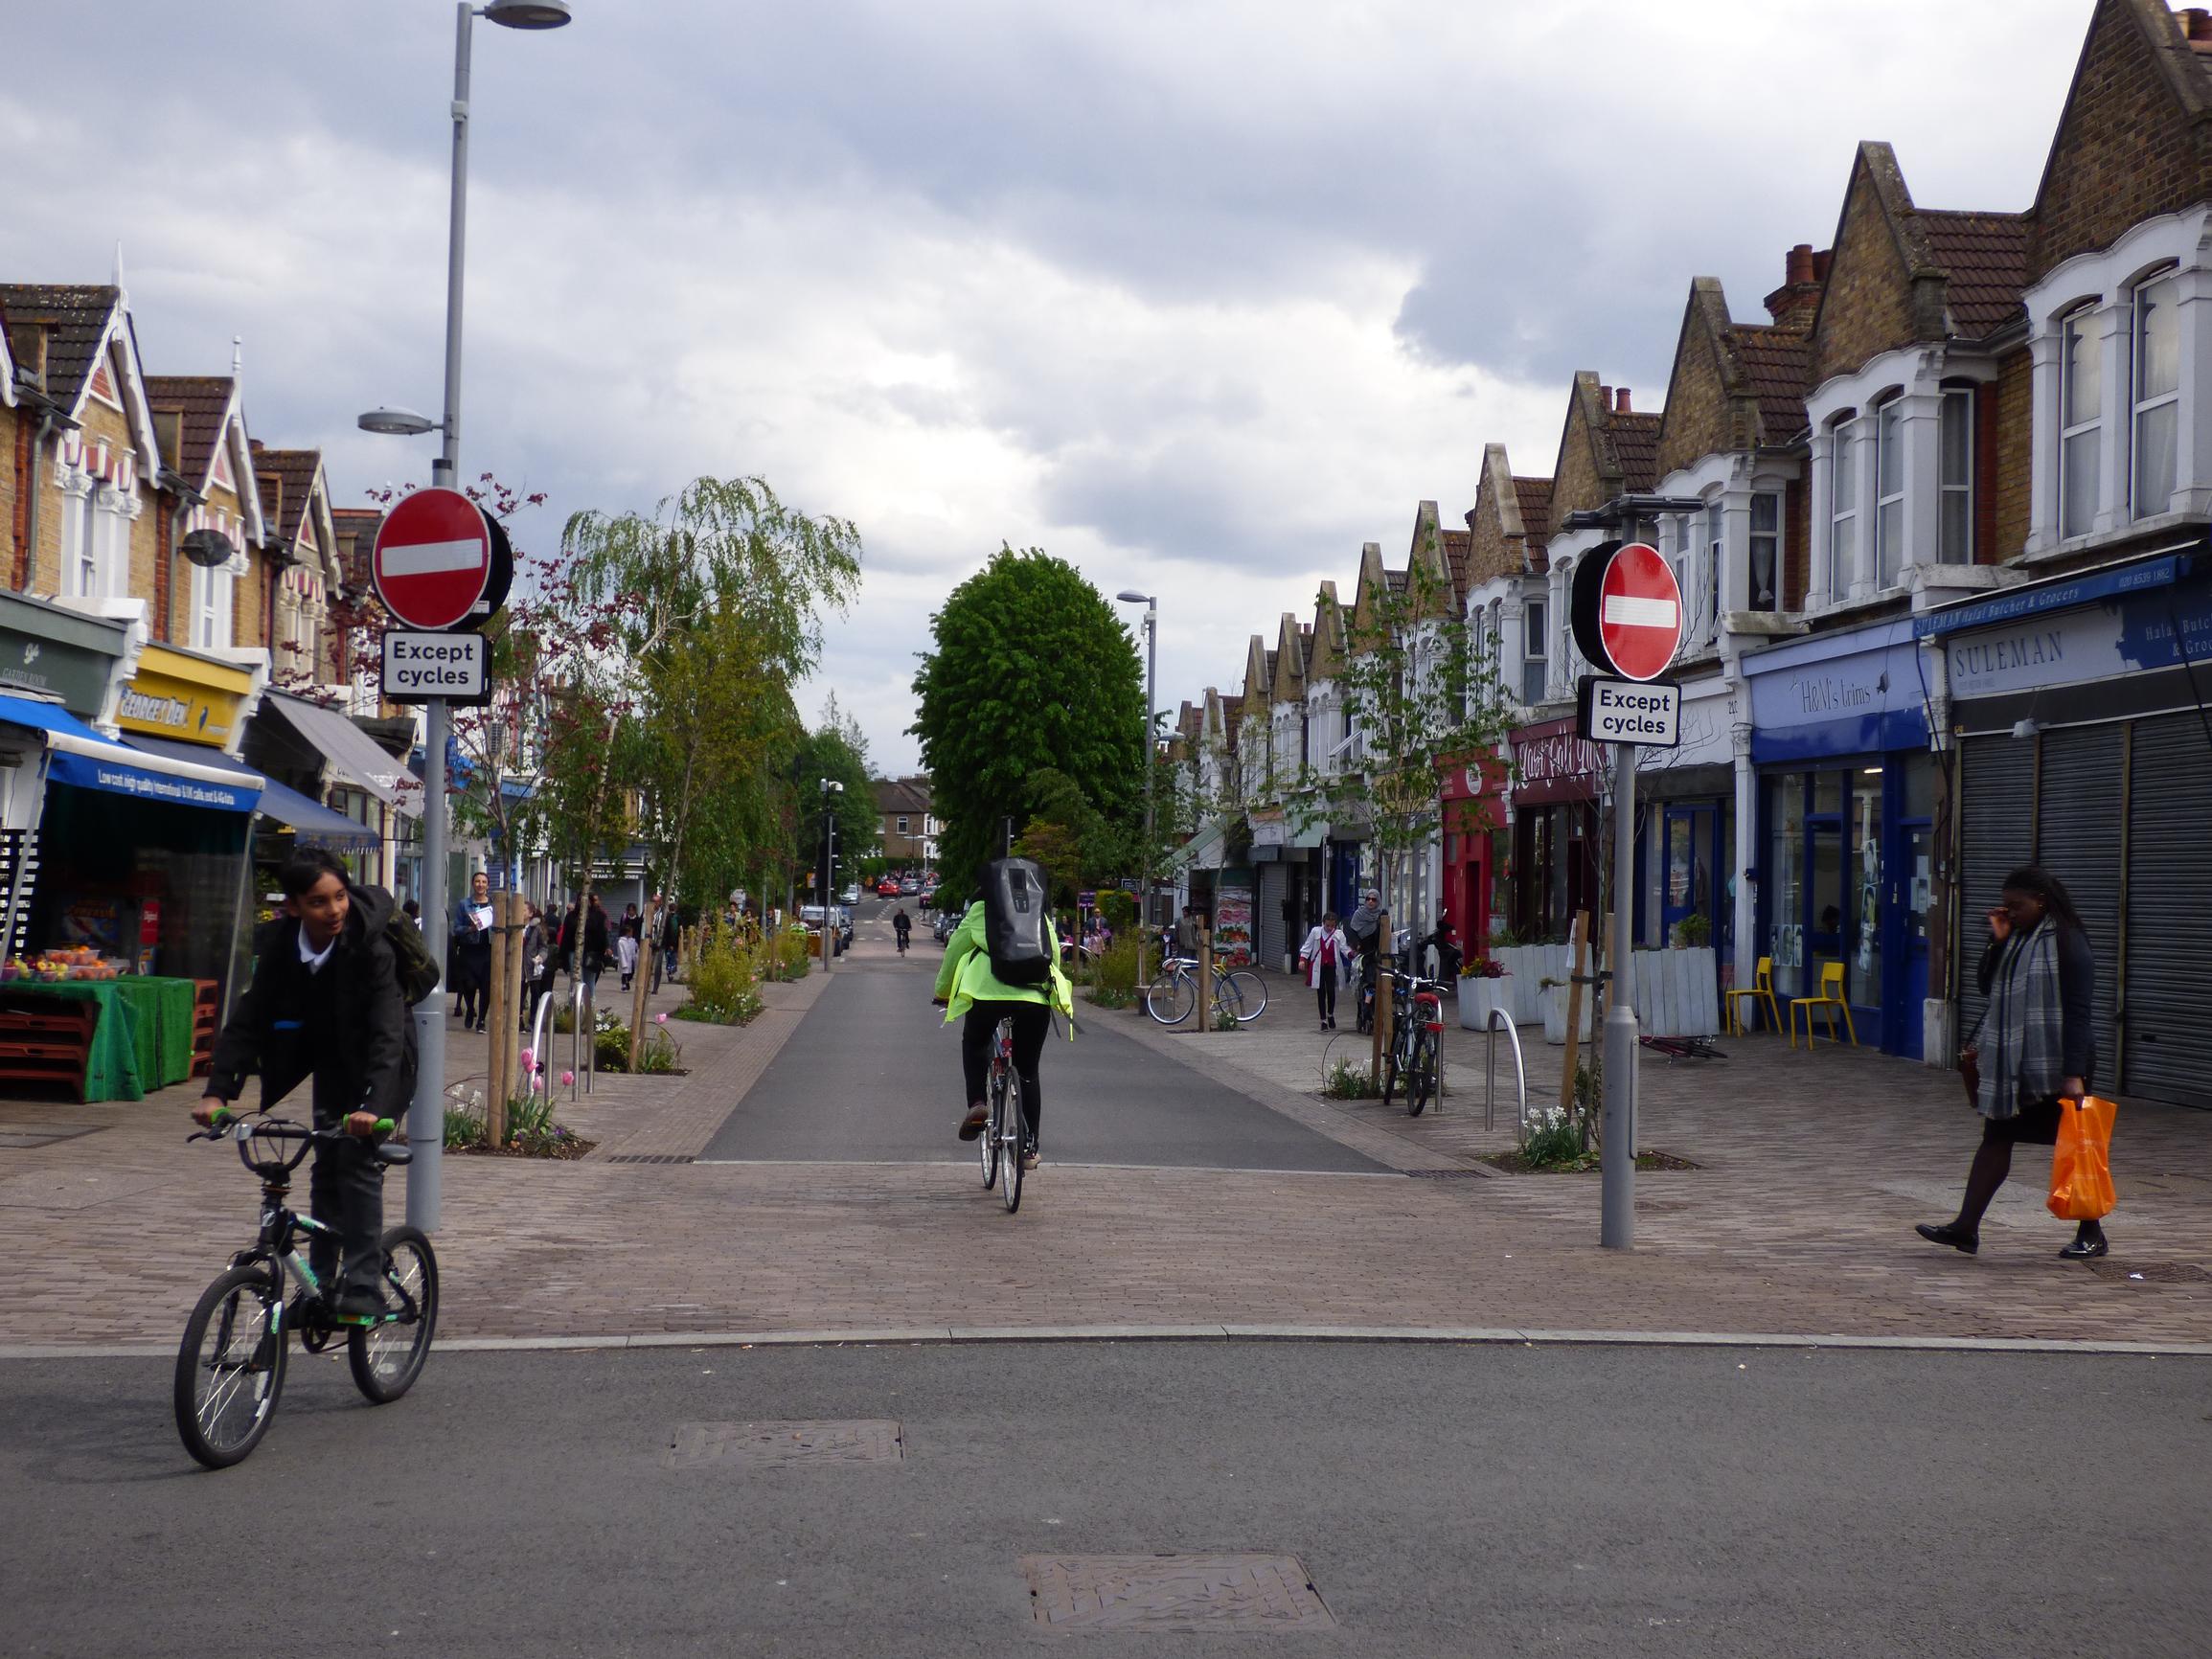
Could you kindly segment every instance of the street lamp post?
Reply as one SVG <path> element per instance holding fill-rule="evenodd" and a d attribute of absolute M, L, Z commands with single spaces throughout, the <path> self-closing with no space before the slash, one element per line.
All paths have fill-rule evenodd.
<path fill-rule="evenodd" d="M 825 974 L 833 973 L 833 962 L 839 934 L 837 890 L 834 880 L 835 867 L 835 832 L 834 801 L 843 791 L 843 783 L 826 778 L 820 780 L 824 821 L 824 908 L 823 963 Z"/>
<path fill-rule="evenodd" d="M 490 0 L 481 10 L 464 0 L 457 6 L 445 342 L 441 455 L 433 464 L 433 485 L 458 489 L 467 190 L 472 23 L 477 14 L 504 27 L 533 31 L 558 28 L 571 21 L 565 0 Z M 416 1088 L 408 1117 L 408 1134 L 415 1152 L 408 1170 L 407 1213 L 409 1223 L 428 1233 L 438 1226 L 441 1203 L 445 1046 L 445 1000 L 443 988 L 414 1009 L 419 1056 Z M 449 713 L 446 699 L 435 696 L 424 702 L 424 847 L 420 898 L 426 922 L 443 928 L 446 897 Z M 407 409 L 381 408 L 358 418 L 364 430 L 403 435 L 428 431 L 431 423 Z"/>
<path fill-rule="evenodd" d="M 1146 961 L 1152 885 L 1152 862 L 1156 844 L 1154 796 L 1156 764 L 1154 752 L 1156 695 L 1156 597 L 1124 589 L 1117 597 L 1120 602 L 1146 604 L 1144 624 L 1147 641 L 1147 698 L 1143 751 L 1145 770 L 1145 838 L 1140 875 L 1137 983 L 1140 995 L 1147 982 Z"/>

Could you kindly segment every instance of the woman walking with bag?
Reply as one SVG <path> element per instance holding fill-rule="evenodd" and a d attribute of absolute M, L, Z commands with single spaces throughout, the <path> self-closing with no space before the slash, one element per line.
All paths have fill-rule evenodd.
<path fill-rule="evenodd" d="M 2016 870 L 2003 882 L 2000 904 L 1986 914 L 1992 937 L 1979 965 L 1979 984 L 1988 1003 L 1973 1042 L 1961 1053 L 1961 1067 L 1984 1122 L 1983 1138 L 1972 1164 L 1960 1210 L 1953 1221 L 1916 1228 L 1923 1239 L 1974 1254 L 1982 1216 L 2009 1172 L 2015 1144 L 2056 1146 L 2063 1099 L 2079 1101 L 2088 1092 L 2094 1062 L 2094 960 L 2083 924 L 2062 881 L 2033 865 Z M 2080 1221 L 2077 1237 L 2059 1253 L 2071 1261 L 2105 1256 L 2109 1247 L 2099 1220 Z"/>
<path fill-rule="evenodd" d="M 1321 1030 L 1328 1031 L 1335 1028 L 1334 1012 L 1337 990 L 1348 976 L 1354 957 L 1353 948 L 1334 913 L 1330 911 L 1311 929 L 1298 956 L 1316 996 Z"/>

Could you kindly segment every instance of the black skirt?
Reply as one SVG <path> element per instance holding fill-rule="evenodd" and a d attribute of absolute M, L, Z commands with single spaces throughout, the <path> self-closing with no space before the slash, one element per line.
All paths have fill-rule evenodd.
<path fill-rule="evenodd" d="M 2061 1102 L 2057 1097 L 2030 1104 L 2025 1104 L 2010 1119 L 1985 1119 L 1984 1140 L 1989 1141 L 2055 1146 L 2061 1116 Z"/>

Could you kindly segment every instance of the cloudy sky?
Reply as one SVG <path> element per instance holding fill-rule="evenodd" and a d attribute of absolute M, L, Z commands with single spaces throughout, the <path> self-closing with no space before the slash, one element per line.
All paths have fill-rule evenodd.
<path fill-rule="evenodd" d="M 855 519 L 867 546 L 865 595 L 832 629 L 808 713 L 831 691 L 863 720 L 879 766 L 912 766 L 910 681 L 933 608 L 1003 540 L 1071 557 L 1107 593 L 1131 585 L 1162 596 L 1161 702 L 1240 682 L 1244 638 L 1354 572 L 1363 539 L 1402 560 L 1419 499 L 1437 499 L 1450 523 L 1471 504 L 1483 443 L 1507 442 L 1517 471 L 1549 471 L 1571 371 L 1585 367 L 1658 404 L 1690 277 L 1720 276 L 1739 317 L 1755 317 L 1791 242 L 1828 244 L 1856 139 L 1889 139 L 1922 205 L 2011 210 L 2030 203 L 2090 0 L 1764 0 L 1153 3 L 573 0 L 576 23 L 549 35 L 477 27 L 464 462 L 551 496 L 521 534 L 549 547 L 570 510 L 648 508 L 696 473 L 762 473 L 794 503 Z M 220 373 L 242 334 L 250 426 L 265 443 L 324 447 L 341 504 L 382 481 L 426 476 L 431 445 L 357 434 L 353 414 L 376 403 L 438 404 L 454 9 L 431 0 L 52 0 L 13 11 L 0 96 L 0 270 L 8 281 L 107 281 L 118 240 L 149 371 Z"/>

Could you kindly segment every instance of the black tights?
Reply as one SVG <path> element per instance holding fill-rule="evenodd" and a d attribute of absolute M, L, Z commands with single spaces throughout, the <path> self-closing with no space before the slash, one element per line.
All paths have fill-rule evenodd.
<path fill-rule="evenodd" d="M 1995 1194 L 2010 1173 L 2014 1141 L 1986 1135 L 1972 1162 L 1961 1207 L 1953 1225 L 1964 1234 L 1977 1235 L 1981 1220 Z M 2078 1224 L 2077 1238 L 2092 1239 L 2102 1236 L 2101 1223 L 2092 1219 Z"/>
<path fill-rule="evenodd" d="M 992 1036 L 1001 1018 L 1013 1019 L 1013 1064 L 1020 1084 L 1027 1135 L 1033 1144 L 1038 1139 L 1041 1109 L 1038 1065 L 1044 1040 L 1050 1029 L 1051 1011 L 1042 1004 L 1009 1001 L 977 1001 L 967 1011 L 962 1032 L 962 1055 L 968 1102 L 972 1104 L 986 1101 Z"/>
<path fill-rule="evenodd" d="M 1316 989 L 1319 1017 L 1324 1023 L 1333 1021 L 1334 1016 L 1337 986 L 1337 978 L 1333 966 L 1325 964 L 1321 970 L 1322 976 Z"/>

